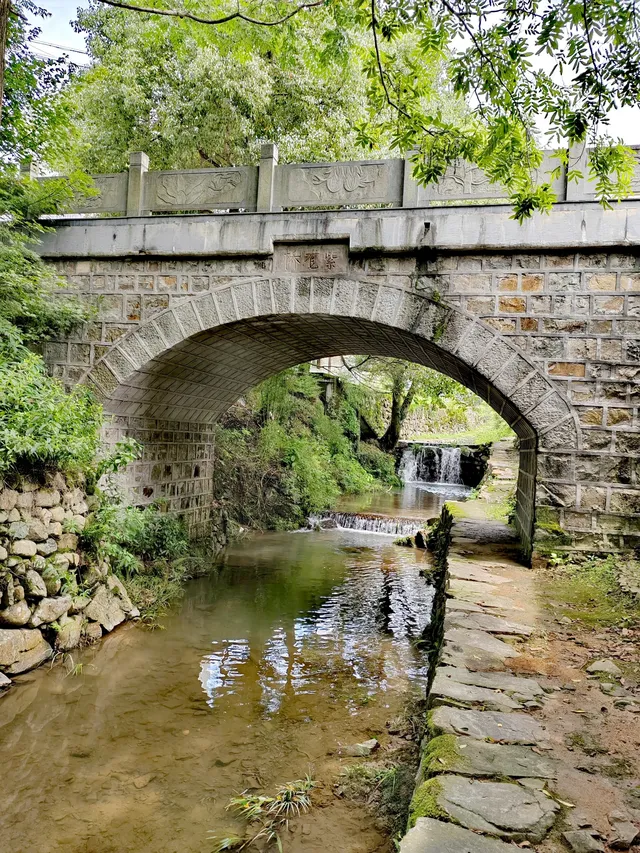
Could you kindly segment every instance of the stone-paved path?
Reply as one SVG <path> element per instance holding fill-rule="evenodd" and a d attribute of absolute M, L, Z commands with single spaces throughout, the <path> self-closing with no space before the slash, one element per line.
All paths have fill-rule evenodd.
<path fill-rule="evenodd" d="M 540 608 L 535 573 L 516 562 L 516 547 L 507 525 L 475 519 L 457 522 L 449 559 L 450 585 L 441 662 L 430 697 L 429 727 L 410 816 L 412 827 L 400 844 L 401 853 L 504 853 L 524 848 L 546 853 L 601 851 L 619 849 L 640 850 L 640 797 L 635 810 L 628 796 L 631 783 L 619 786 L 607 776 L 583 772 L 566 748 L 567 732 L 582 713 L 595 713 L 567 704 L 566 666 L 547 666 L 545 617 Z M 640 744 L 640 715 L 627 712 L 628 724 Z M 573 671 L 573 682 L 587 681 L 586 673 Z"/>

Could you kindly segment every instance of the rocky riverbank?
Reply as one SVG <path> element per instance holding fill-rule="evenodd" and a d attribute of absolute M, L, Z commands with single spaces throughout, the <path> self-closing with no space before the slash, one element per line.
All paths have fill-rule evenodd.
<path fill-rule="evenodd" d="M 0 491 L 0 686 L 9 687 L 11 677 L 32 669 L 49 659 L 56 653 L 65 653 L 81 645 L 95 642 L 122 622 L 139 615 L 121 581 L 113 574 L 107 561 L 96 563 L 79 549 L 79 537 L 98 499 L 87 494 L 80 484 L 71 482 L 58 473 L 39 483 L 22 477 Z"/>
<path fill-rule="evenodd" d="M 505 853 L 524 847 L 547 853 L 633 849 L 640 838 L 640 790 L 638 783 L 639 716 L 638 675 L 632 665 L 592 659 L 604 652 L 602 629 L 588 628 L 574 645 L 579 625 L 571 626 L 568 637 L 558 638 L 558 627 L 573 622 L 567 616 L 549 618 L 542 576 L 516 562 L 517 546 L 503 523 L 476 520 L 456 523 L 449 559 L 450 579 L 441 659 L 429 697 L 428 729 L 409 817 L 409 830 L 399 846 L 402 853 Z M 609 766 L 622 768 L 621 772 L 609 773 Z M 619 657 L 625 659 L 623 638 Z"/>

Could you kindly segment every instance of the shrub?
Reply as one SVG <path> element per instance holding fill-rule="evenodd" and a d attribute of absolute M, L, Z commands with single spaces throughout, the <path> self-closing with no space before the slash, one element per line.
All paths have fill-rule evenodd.
<path fill-rule="evenodd" d="M 393 456 L 384 452 L 373 444 L 362 442 L 359 447 L 357 457 L 360 464 L 371 476 L 389 486 L 399 486 L 401 483 L 395 471 L 395 460 Z"/>
<path fill-rule="evenodd" d="M 47 375 L 42 361 L 37 355 L 20 349 L 14 357 L 0 357 L 0 475 L 16 470 L 42 471 L 51 467 L 66 471 L 84 469 L 90 466 L 99 447 L 102 410 L 89 390 L 78 386 L 68 394 L 58 381 Z"/>

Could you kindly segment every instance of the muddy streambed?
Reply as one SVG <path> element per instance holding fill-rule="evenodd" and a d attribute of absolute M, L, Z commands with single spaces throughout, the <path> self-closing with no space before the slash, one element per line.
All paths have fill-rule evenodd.
<path fill-rule="evenodd" d="M 393 538 L 340 530 L 261 535 L 229 549 L 218 572 L 189 584 L 183 600 L 162 619 L 163 630 L 152 631 L 133 626 L 116 631 L 98 647 L 74 654 L 75 675 L 62 666 L 46 667 L 16 679 L 19 683 L 0 703 L 1 807 L 0 838 L 2 851 L 52 853 L 210 853 L 209 834 L 225 836 L 244 829 L 226 809 L 229 798 L 246 789 L 271 794 L 277 785 L 309 775 L 321 782 L 312 812 L 298 819 L 285 839 L 285 851 L 343 851 L 349 853 L 392 850 L 394 846 L 364 807 L 334 795 L 334 785 L 344 767 L 355 761 L 340 754 L 340 748 L 377 737 L 384 749 L 391 743 L 386 724 L 401 712 L 410 694 L 424 695 L 428 659 L 413 643 L 429 621 L 433 591 L 419 573 L 428 555 L 393 545 Z"/>

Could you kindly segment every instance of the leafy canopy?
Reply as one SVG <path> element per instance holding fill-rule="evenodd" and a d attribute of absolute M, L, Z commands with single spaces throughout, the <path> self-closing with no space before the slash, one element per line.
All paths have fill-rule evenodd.
<path fill-rule="evenodd" d="M 2 101 L 2 121 L 0 125 L 0 157 L 3 163 L 17 163 L 28 158 L 35 157 L 47 160 L 55 157 L 67 147 L 70 134 L 68 101 L 60 93 L 69 78 L 71 68 L 66 59 L 47 59 L 35 55 L 31 48 L 32 42 L 39 37 L 41 29 L 27 25 L 27 16 L 46 17 L 50 14 L 30 0 L 13 0 L 8 20 L 4 82 L 4 93 Z"/>
<path fill-rule="evenodd" d="M 368 55 L 369 95 L 373 106 L 393 105 L 396 115 L 393 129 L 385 118 L 361 129 L 361 140 L 375 146 L 378 132 L 392 132 L 394 145 L 402 150 L 418 149 L 413 159 L 416 177 L 423 183 L 437 181 L 458 157 L 480 166 L 493 181 L 504 184 L 514 204 L 514 216 L 521 220 L 538 210 L 548 210 L 554 198 L 548 175 L 536 176 L 542 162 L 539 129 L 544 127 L 548 144 L 574 146 L 569 154 L 559 153 L 573 181 L 582 174 L 576 166 L 577 155 L 587 143 L 593 146 L 589 166 L 598 198 L 605 204 L 630 190 L 634 165 L 633 152 L 607 134 L 608 114 L 621 106 L 640 106 L 640 7 L 632 0 L 422 0 L 355 0 L 361 25 L 371 30 L 374 43 Z M 428 104 L 433 81 L 419 71 L 421 61 L 443 58 L 454 95 L 464 98 L 470 109 L 451 120 Z M 415 63 L 401 68 L 395 59 L 394 44 L 409 32 L 416 38 Z"/>
<path fill-rule="evenodd" d="M 635 0 L 363 0 L 329 0 L 296 6 L 283 2 L 214 3 L 204 7 L 189 0 L 176 7 L 151 0 L 150 6 L 116 0 L 97 0 L 91 12 L 80 20 L 80 29 L 99 34 L 100 50 L 89 40 L 91 52 L 102 64 L 87 76 L 97 92 L 102 82 L 107 109 L 101 112 L 84 102 L 85 129 L 99 123 L 124 111 L 117 132 L 141 122 L 127 138 L 148 142 L 170 139 L 175 162 L 180 125 L 197 136 L 187 148 L 191 157 L 203 139 L 205 160 L 221 145 L 230 162 L 241 162 L 239 151 L 255 157 L 251 149 L 261 135 L 277 141 L 295 129 L 318 145 L 291 146 L 291 156 L 313 158 L 320 146 L 326 160 L 338 153 L 326 120 L 333 120 L 333 139 L 347 139 L 354 112 L 335 80 L 358 97 L 360 60 L 367 83 L 368 114 L 356 119 L 358 131 L 354 144 L 379 152 L 389 146 L 403 153 L 411 151 L 415 177 L 423 184 L 437 181 L 458 158 L 480 166 L 492 181 L 504 185 L 520 222 L 536 211 L 547 211 L 554 200 L 552 172 L 540 174 L 542 142 L 560 146 L 558 170 L 565 165 L 570 180 L 580 179 L 579 153 L 591 144 L 588 170 L 603 205 L 629 193 L 634 169 L 633 153 L 607 133 L 608 114 L 621 106 L 638 106 L 640 99 L 640 10 Z M 141 50 L 135 59 L 118 45 L 127 43 L 127 29 L 140 30 L 154 80 L 145 79 Z M 106 45 L 129 75 L 130 87 L 119 85 L 109 98 L 115 68 L 105 71 Z M 217 106 L 228 123 L 231 146 L 207 129 Z M 247 20 L 275 21 L 284 18 L 279 27 L 256 27 Z M 134 22 L 141 9 L 153 13 L 141 24 Z M 96 8 L 106 2 L 122 19 Z M 315 85 L 322 79 L 333 79 L 333 89 Z M 245 77 L 244 89 L 237 89 L 238 72 Z M 188 40 L 208 48 L 195 53 Z M 108 28 L 121 19 L 119 36 Z M 325 129 L 314 137 L 309 131 L 314 126 Z M 307 69 L 315 83 L 305 86 Z M 195 21 L 221 24 L 209 28 Z"/>

